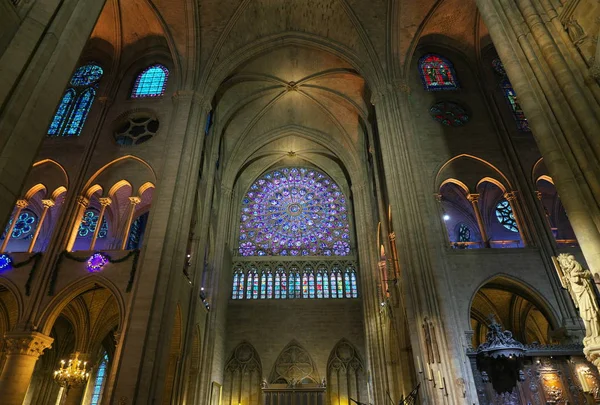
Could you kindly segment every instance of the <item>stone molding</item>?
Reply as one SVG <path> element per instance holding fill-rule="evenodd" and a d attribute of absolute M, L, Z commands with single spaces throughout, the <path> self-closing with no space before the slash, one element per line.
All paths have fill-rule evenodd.
<path fill-rule="evenodd" d="M 5 353 L 8 355 L 25 355 L 35 357 L 37 358 L 43 354 L 44 350 L 51 348 L 54 339 L 38 332 L 10 332 L 4 335 L 5 347 Z"/>

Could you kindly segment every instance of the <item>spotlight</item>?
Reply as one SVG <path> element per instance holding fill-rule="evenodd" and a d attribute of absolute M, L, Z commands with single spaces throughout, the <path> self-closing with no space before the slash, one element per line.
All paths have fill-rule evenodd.
<path fill-rule="evenodd" d="M 450 220 L 450 216 L 448 214 L 444 214 L 443 216 L 443 220 L 446 221 Z"/>

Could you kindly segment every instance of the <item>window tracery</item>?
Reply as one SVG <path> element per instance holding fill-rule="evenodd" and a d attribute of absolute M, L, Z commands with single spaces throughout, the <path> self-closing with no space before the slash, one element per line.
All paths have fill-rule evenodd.
<path fill-rule="evenodd" d="M 90 208 L 85 212 L 79 227 L 78 234 L 81 237 L 92 238 L 96 229 L 98 223 L 99 217 L 99 213 L 96 209 Z M 98 233 L 98 238 L 106 238 L 108 233 L 108 224 L 105 217 L 104 217 Z"/>
<path fill-rule="evenodd" d="M 35 230 L 37 226 L 38 218 L 32 211 L 28 210 L 23 210 L 19 215 L 11 234 L 10 239 L 31 239 Z M 6 235 L 12 224 L 14 218 L 11 218 L 8 223 L 2 235 L 1 239 L 5 239 Z"/>
<path fill-rule="evenodd" d="M 458 242 L 470 242 L 471 240 L 471 232 L 470 228 L 466 225 L 464 224 L 460 224 L 458 230 Z"/>
<path fill-rule="evenodd" d="M 328 176 L 316 170 L 300 167 L 292 167 L 272 171 L 259 178 L 249 189 L 242 202 L 239 242 L 239 254 L 243 256 L 271 256 L 275 255 L 290 256 L 346 256 L 350 254 L 350 231 L 345 197 L 337 184 Z"/>
<path fill-rule="evenodd" d="M 104 72 L 102 68 L 97 64 L 91 63 L 78 68 L 71 78 L 69 87 L 63 96 L 51 123 L 47 131 L 47 136 L 79 136 L 84 125 L 96 95 L 98 84 Z"/>
<path fill-rule="evenodd" d="M 452 63 L 447 59 L 435 54 L 427 54 L 420 59 L 419 64 L 419 70 L 425 90 L 430 91 L 451 90 L 455 90 L 459 89 L 459 85 L 456 76 Z"/>
<path fill-rule="evenodd" d="M 132 98 L 161 97 L 165 92 L 169 74 L 169 70 L 164 66 L 160 64 L 156 64 L 147 68 L 137 76 L 131 95 Z"/>
<path fill-rule="evenodd" d="M 260 274 L 256 265 L 240 262 L 234 266 L 232 285 L 232 299 L 289 299 L 358 298 L 358 291 L 356 269 L 355 264 L 351 261 L 344 262 L 322 263 L 315 265 L 309 262 L 300 265 L 296 263 L 289 265 L 275 265 L 276 271 L 272 271 L 270 266 L 263 266 Z"/>
<path fill-rule="evenodd" d="M 518 228 L 513 212 L 512 208 L 508 200 L 502 198 L 497 204 L 495 210 L 496 217 L 499 222 L 507 229 L 513 232 L 518 232 Z"/>

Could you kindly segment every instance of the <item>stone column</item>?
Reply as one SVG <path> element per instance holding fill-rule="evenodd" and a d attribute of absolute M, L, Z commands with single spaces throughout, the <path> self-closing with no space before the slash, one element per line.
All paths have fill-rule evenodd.
<path fill-rule="evenodd" d="M 121 247 L 120 245 L 121 250 L 125 250 L 127 246 L 128 238 L 130 230 L 132 224 L 136 206 L 141 202 L 141 197 L 129 197 L 130 204 L 129 209 L 128 218 L 127 216 L 127 221 L 123 230 L 121 242 Z"/>
<path fill-rule="evenodd" d="M 54 201 L 50 199 L 43 199 L 42 202 L 44 208 L 42 214 L 39 219 L 38 224 L 28 249 L 29 253 L 33 252 L 36 243 L 47 215 L 49 209 L 55 205 Z"/>
<path fill-rule="evenodd" d="M 54 338 L 35 332 L 10 332 L 4 335 L 5 341 L 5 345 L 6 361 L 0 377 L 0 397 L 3 405 L 22 405 L 24 399 L 31 379 L 36 362 L 46 349 L 50 348 Z"/>
<path fill-rule="evenodd" d="M 534 11 L 529 5 L 522 3 L 525 19 L 515 1 L 476 0 L 478 8 L 484 20 L 525 113 L 545 163 L 554 182 L 586 260 L 593 273 L 600 274 L 600 178 L 597 157 L 594 152 L 597 148 L 590 143 L 589 136 L 585 136 L 577 127 L 577 121 L 567 106 L 585 102 L 584 94 L 578 95 L 575 87 L 566 91 L 569 95 L 568 100 L 562 91 L 562 86 L 567 86 L 570 78 L 562 77 L 558 88 L 548 81 L 546 73 L 549 71 L 559 76 L 557 61 L 551 68 L 549 59 L 559 57 L 550 49 L 541 59 L 531 42 L 532 34 L 527 23 L 541 24 L 540 20 L 533 21 L 531 15 Z M 590 121 L 596 119 L 592 117 L 581 122 L 586 131 L 590 130 Z M 578 105 L 577 118 L 589 108 Z M 535 39 L 540 40 L 545 35 L 536 29 Z M 598 124 L 592 130 L 597 132 Z M 565 68 L 560 60 L 561 67 Z"/>
<path fill-rule="evenodd" d="M 483 219 L 479 207 L 478 202 L 480 195 L 478 194 L 469 194 L 466 198 L 470 201 L 475 214 L 481 237 L 483 247 L 490 247 L 488 237 Z"/>
<path fill-rule="evenodd" d="M 20 199 L 22 200 L 17 200 L 15 213 L 12 219 L 12 221 L 6 233 L 5 239 L 0 247 L 0 253 L 4 252 L 10 240 L 15 226 L 23 209 L 28 206 L 28 201 Z"/>
<path fill-rule="evenodd" d="M 67 251 L 72 251 L 75 241 L 77 237 L 80 225 L 86 210 L 89 204 L 89 199 L 84 196 L 79 196 L 77 199 L 77 206 L 76 210 L 75 217 L 78 218 L 75 222 L 72 229 L 71 234 L 68 240 L 66 248 Z"/>
<path fill-rule="evenodd" d="M 90 241 L 90 246 L 89 250 L 94 250 L 97 239 L 103 222 L 106 209 L 112 202 L 111 198 L 105 197 L 107 198 L 100 198 L 99 200 L 101 205 L 101 209 L 99 214 L 98 219 L 91 242 Z"/>
<path fill-rule="evenodd" d="M 504 194 L 504 198 L 509 202 L 511 208 L 522 242 L 524 246 L 528 245 L 528 242 L 526 238 L 526 234 L 524 226 L 523 218 L 520 211 L 520 207 L 518 205 L 516 193 L 514 191 L 508 192 Z"/>

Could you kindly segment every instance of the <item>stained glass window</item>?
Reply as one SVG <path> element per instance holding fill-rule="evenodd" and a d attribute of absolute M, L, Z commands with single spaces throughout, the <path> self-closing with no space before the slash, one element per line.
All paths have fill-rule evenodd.
<path fill-rule="evenodd" d="M 89 405 L 99 405 L 100 403 L 107 374 L 108 356 L 105 352 L 99 365 L 94 383 L 91 401 Z"/>
<path fill-rule="evenodd" d="M 316 297 L 319 298 L 323 298 L 323 275 L 321 271 L 318 271 L 316 277 Z M 327 281 L 327 278 L 324 280 Z"/>
<path fill-rule="evenodd" d="M 419 62 L 419 69 L 425 90 L 431 91 L 446 90 L 455 90 L 459 88 L 454 69 L 452 63 L 439 55 L 429 54 L 422 57 Z"/>
<path fill-rule="evenodd" d="M 495 58 L 492 62 L 492 66 L 497 74 L 502 77 L 500 83 L 500 87 L 504 96 L 508 103 L 516 123 L 518 131 L 527 132 L 531 131 L 527 120 L 519 102 L 517 96 L 507 75 L 503 65 L 499 58 Z"/>
<path fill-rule="evenodd" d="M 309 298 L 315 298 L 315 278 L 313 273 L 309 273 L 308 287 L 309 285 L 308 294 Z"/>
<path fill-rule="evenodd" d="M 309 284 L 308 279 L 309 275 L 305 272 L 304 271 L 302 278 L 302 297 L 304 298 L 308 298 L 309 296 Z"/>
<path fill-rule="evenodd" d="M 32 212 L 28 210 L 22 210 L 12 230 L 11 239 L 31 239 L 37 226 L 37 216 Z M 4 239 L 7 230 L 12 224 L 12 220 L 11 218 L 3 236 Z"/>
<path fill-rule="evenodd" d="M 350 232 L 345 197 L 337 184 L 325 174 L 312 169 L 294 167 L 271 171 L 260 178 L 251 186 L 242 201 L 239 242 L 239 253 L 244 256 L 271 256 L 275 255 L 292 256 L 306 255 L 345 256 L 350 254 Z"/>
<path fill-rule="evenodd" d="M 54 117 L 47 131 L 47 136 L 78 136 L 81 132 L 96 95 L 96 91 L 99 82 L 103 74 L 103 69 L 99 66 L 95 64 L 88 64 L 78 68 L 73 75 L 70 82 L 70 87 L 65 92 L 58 107 Z"/>
<path fill-rule="evenodd" d="M 260 293 L 260 298 L 262 299 L 266 299 L 267 281 L 267 274 L 263 271 L 261 274 Z"/>
<path fill-rule="evenodd" d="M 337 298 L 343 298 L 344 296 L 344 288 L 342 276 L 341 272 L 338 270 L 334 270 L 335 275 L 336 273 L 337 285 Z"/>
<path fill-rule="evenodd" d="M 99 212 L 95 209 L 91 208 L 85 212 L 79 227 L 78 236 L 92 239 L 99 219 Z M 104 216 L 102 222 L 100 229 L 98 233 L 98 238 L 106 238 L 108 233 L 108 225 Z"/>
<path fill-rule="evenodd" d="M 335 272 L 331 272 L 330 277 L 330 286 L 331 298 L 337 298 L 337 281 Z"/>
<path fill-rule="evenodd" d="M 250 273 L 252 274 L 252 286 L 251 290 L 252 294 L 252 299 L 258 299 L 259 295 L 259 276 L 257 271 L 253 269 Z"/>
<path fill-rule="evenodd" d="M 268 299 L 272 299 L 273 297 L 273 276 L 271 272 L 269 271 L 267 275 L 267 288 L 266 297 Z"/>
<path fill-rule="evenodd" d="M 137 76 L 131 96 L 133 98 L 158 97 L 164 95 L 166 88 L 169 71 L 164 65 L 156 64 L 147 68 Z"/>
<path fill-rule="evenodd" d="M 289 277 L 289 298 L 301 298 L 302 296 L 301 276 L 299 272 L 297 270 L 295 271 L 290 272 Z"/>
<path fill-rule="evenodd" d="M 357 298 L 358 296 L 358 292 L 356 274 L 355 268 L 351 267 L 346 270 L 346 274 L 348 274 L 350 282 L 349 289 L 351 298 Z M 347 292 L 347 297 L 349 298 L 348 294 Z"/>
<path fill-rule="evenodd" d="M 51 136 L 59 135 L 61 132 L 67 119 L 68 114 L 71 104 L 74 99 L 76 95 L 75 90 L 70 88 L 65 93 L 61 101 L 50 126 L 47 132 L 48 135 Z"/>
<path fill-rule="evenodd" d="M 460 224 L 458 230 L 458 242 L 470 242 L 471 240 L 471 232 L 470 228 L 466 225 L 464 224 Z"/>
<path fill-rule="evenodd" d="M 281 271 L 281 299 L 286 299 L 287 297 L 288 286 L 287 281 L 287 276 L 285 272 Z"/>
<path fill-rule="evenodd" d="M 254 281 L 255 272 L 248 272 L 247 277 L 246 297 L 246 299 L 252 299 L 253 279 Z"/>
<path fill-rule="evenodd" d="M 147 222 L 149 214 L 147 211 L 146 213 L 139 216 L 133 221 L 131 225 L 126 248 L 128 250 L 132 250 L 141 248 L 141 243 Z"/>
<path fill-rule="evenodd" d="M 245 276 L 242 270 L 236 270 L 234 274 L 232 299 L 243 299 L 244 297 L 244 286 Z"/>
<path fill-rule="evenodd" d="M 513 232 L 518 232 L 517 224 L 510 204 L 506 199 L 502 199 L 497 203 L 495 211 L 496 217 L 501 224 L 507 229 Z"/>

